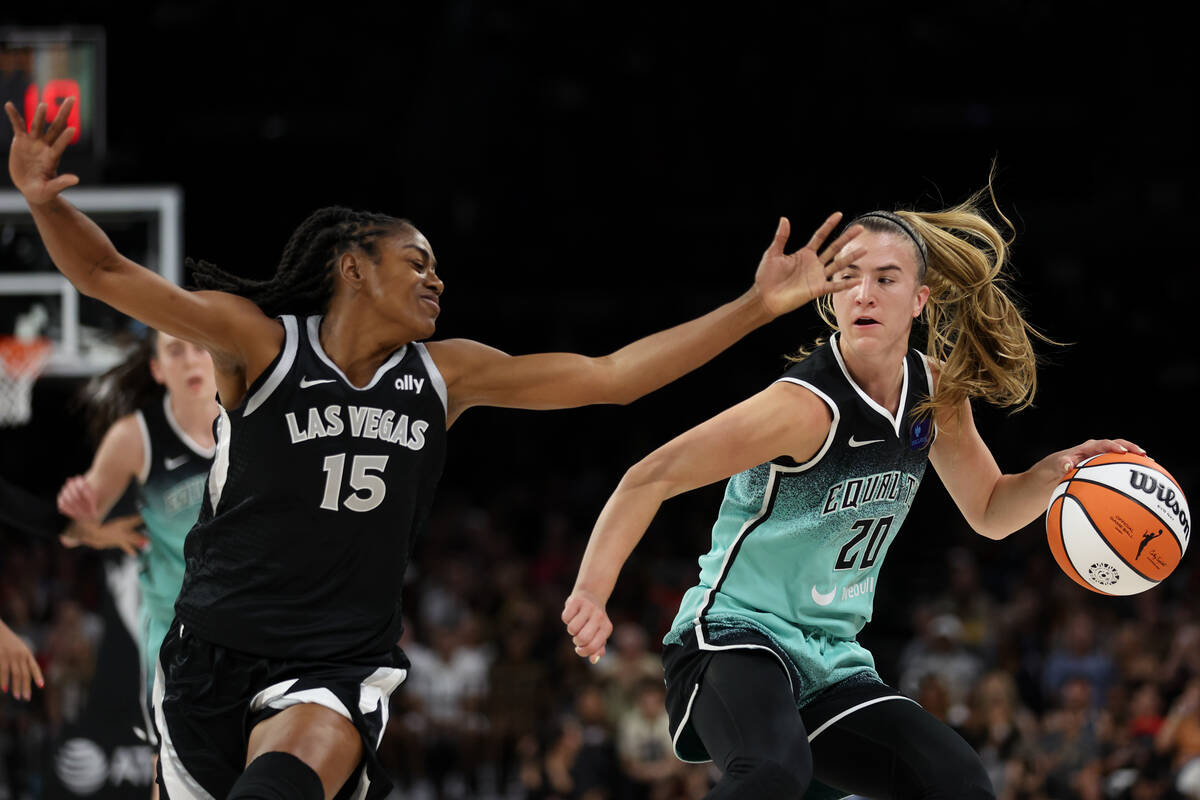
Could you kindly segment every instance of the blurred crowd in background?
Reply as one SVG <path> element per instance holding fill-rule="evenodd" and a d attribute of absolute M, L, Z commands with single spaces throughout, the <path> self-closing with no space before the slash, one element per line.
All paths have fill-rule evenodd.
<path fill-rule="evenodd" d="M 333 13 L 306 15 L 283 3 L 6 4 L 6 25 L 108 24 L 109 153 L 79 170 L 87 186 L 173 184 L 187 187 L 186 252 L 259 278 L 271 273 L 289 231 L 314 208 L 337 203 L 410 217 L 433 239 L 449 290 L 438 337 L 474 337 L 513 353 L 555 350 L 600 354 L 734 297 L 746 284 L 779 214 L 788 214 L 799 239 L 831 210 L 946 206 L 985 184 L 989 163 L 998 158 L 997 200 L 1018 234 L 1014 262 L 1035 325 L 1070 348 L 1045 348 L 1050 368 L 1040 372 L 1040 408 L 997 423 L 976 407 L 980 429 L 1006 472 L 1089 437 L 1127 436 L 1157 455 L 1186 488 L 1197 485 L 1184 432 L 1200 382 L 1192 340 L 1164 335 L 1164 305 L 1190 295 L 1190 269 L 1177 269 L 1179 232 L 1191 229 L 1196 130 L 1190 30 L 1137 7 L 1087 18 L 1059 4 L 789 4 L 796 18 L 755 12 L 708 14 L 643 3 L 629 14 L 585 3 L 483 4 L 461 0 L 432 4 L 343 4 Z M 608 608 L 616 626 L 608 654 L 594 666 L 576 657 L 558 618 L 593 522 L 622 469 L 671 436 L 745 397 L 782 370 L 781 355 L 815 336 L 808 313 L 747 336 L 745 346 L 627 408 L 535 414 L 477 409 L 456 423 L 434 517 L 406 577 L 408 680 L 396 694 L 381 754 L 403 798 L 700 798 L 712 780 L 711 767 L 673 759 L 663 709 L 660 641 L 707 548 L 720 487 L 670 501 L 626 568 Z M 883 567 L 874 619 L 859 638 L 875 653 L 880 676 L 956 727 L 982 755 L 1002 800 L 1200 798 L 1200 636 L 1193 555 L 1166 584 L 1132 599 L 1099 598 L 1063 576 L 1049 556 L 1040 522 L 998 544 L 973 535 L 930 475 Z M 29 704 L 0 693 L 0 800 L 42 797 L 53 744 L 86 704 L 97 677 L 108 556 L 24 539 L 0 529 L 0 618 L 34 645 L 48 682 Z M 90 459 L 82 426 L 49 412 L 37 430 L 0 431 L 0 474 L 48 497 Z"/>
<path fill-rule="evenodd" d="M 677 515 L 654 527 L 623 575 L 608 608 L 616 626 L 606 656 L 594 666 L 576 656 L 559 620 L 594 514 L 608 490 L 598 476 L 546 476 L 497 481 L 485 503 L 446 485 L 405 584 L 407 628 L 401 644 L 413 662 L 409 678 L 394 697 L 380 757 L 396 779 L 395 798 L 506 798 L 604 800 L 678 800 L 702 797 L 715 778 L 712 765 L 686 765 L 673 758 L 665 713 L 660 640 L 673 618 L 683 591 L 696 579 L 695 559 L 707 535 L 699 516 Z M 1181 569 L 1168 583 L 1133 599 L 1094 596 L 1061 575 L 1047 554 L 1039 522 L 999 545 L 956 532 L 949 548 L 926 529 L 928 512 L 907 524 L 881 579 L 875 619 L 861 638 L 875 652 L 882 677 L 959 731 L 981 754 L 1001 800 L 1146 800 L 1200 796 L 1200 622 L 1187 598 L 1195 583 L 1194 570 Z M 36 798 L 50 741 L 81 708 L 96 666 L 102 555 L 7 537 L 0 552 L 0 617 L 35 644 L 48 684 L 29 704 L 0 696 L 0 797 Z"/>

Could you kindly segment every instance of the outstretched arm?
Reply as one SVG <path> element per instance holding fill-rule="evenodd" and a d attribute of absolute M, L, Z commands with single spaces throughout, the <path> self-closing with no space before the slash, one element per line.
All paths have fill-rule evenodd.
<path fill-rule="evenodd" d="M 669 442 L 629 469 L 601 512 L 589 540 L 572 594 L 566 601 L 562 617 L 579 655 L 596 661 L 605 651 L 605 641 L 613 629 L 604 608 L 616 582 L 619 572 L 665 500 L 785 455 L 804 462 L 818 451 L 827 436 L 832 419 L 827 406 L 809 390 L 791 383 L 779 382 Z"/>
<path fill-rule="evenodd" d="M 46 104 L 39 104 L 30 130 L 11 102 L 4 104 L 14 133 L 8 162 L 11 178 L 26 200 L 43 241 L 55 265 L 81 293 L 96 298 L 152 327 L 200 344 L 216 356 L 219 381 L 227 404 L 240 400 L 240 396 L 229 398 L 229 381 L 220 381 L 220 373 L 239 375 L 252 381 L 272 360 L 282 344 L 282 327 L 268 318 L 249 300 L 220 292 L 189 292 L 123 256 L 95 223 L 60 196 L 62 191 L 78 183 L 76 175 L 58 175 L 59 162 L 75 130 L 65 125 L 73 98 L 66 100 L 54 120 L 44 132 Z"/>
<path fill-rule="evenodd" d="M 1002 474 L 992 454 L 975 427 L 969 401 L 964 401 L 956 413 L 944 413 L 938 417 L 938 434 L 930 452 L 930 461 L 964 517 L 974 530 L 988 538 L 999 540 L 1026 526 L 1045 512 L 1052 492 L 1064 475 L 1082 460 L 1104 452 L 1145 452 L 1138 445 L 1123 439 L 1089 440 L 1075 447 L 1051 453 L 1024 472 L 1013 474 Z"/>
<path fill-rule="evenodd" d="M 561 352 L 514 357 L 474 341 L 454 340 L 428 343 L 428 349 L 446 380 L 449 396 L 449 423 L 469 407 L 480 405 L 532 409 L 558 409 L 598 403 L 627 404 L 695 369 L 757 327 L 820 296 L 856 286 L 860 278 L 841 278 L 843 268 L 864 252 L 852 243 L 862 228 L 855 225 L 827 247 L 823 245 L 840 220 L 841 214 L 832 214 L 802 249 L 787 255 L 784 251 L 791 227 L 786 219 L 781 219 L 774 240 L 761 259 L 752 288 L 741 297 L 697 319 L 643 338 L 605 357 L 593 358 Z"/>

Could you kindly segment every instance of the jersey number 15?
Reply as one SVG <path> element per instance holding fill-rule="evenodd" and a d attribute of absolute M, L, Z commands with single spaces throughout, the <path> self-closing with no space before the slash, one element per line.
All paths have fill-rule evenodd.
<path fill-rule="evenodd" d="M 357 455 L 352 458 L 350 475 L 348 483 L 352 491 L 341 504 L 351 511 L 364 512 L 374 509 L 384 500 L 387 486 L 381 476 L 387 465 L 388 456 L 370 455 Z M 326 474 L 324 493 L 320 507 L 327 510 L 338 511 L 346 457 L 345 453 L 327 456 L 324 460 L 323 467 Z"/>

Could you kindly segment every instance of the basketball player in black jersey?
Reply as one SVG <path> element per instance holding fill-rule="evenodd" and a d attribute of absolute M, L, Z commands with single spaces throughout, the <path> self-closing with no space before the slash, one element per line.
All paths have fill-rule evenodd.
<path fill-rule="evenodd" d="M 217 426 L 217 450 L 200 519 L 185 543 L 186 572 L 173 626 L 162 647 L 155 695 L 161 739 L 160 780 L 165 798 L 303 798 L 372 797 L 387 791 L 374 755 L 386 723 L 388 697 L 405 676 L 407 662 L 395 646 L 401 631 L 399 585 L 415 538 L 426 519 L 443 462 L 446 429 L 472 405 L 546 409 L 632 401 L 699 366 L 754 328 L 817 297 L 858 284 L 842 275 L 859 250 L 847 244 L 862 230 L 854 227 L 822 250 L 840 215 L 832 215 L 801 251 L 784 255 L 789 226 L 783 219 L 747 294 L 698 319 L 638 341 L 604 358 L 549 354 L 514 357 L 471 340 L 418 343 L 434 334 L 443 286 L 430 242 L 406 220 L 336 208 L 317 211 L 293 233 L 272 281 L 247 282 L 204 262 L 192 265 L 199 285 L 215 291 L 187 292 L 121 255 L 99 228 L 58 194 L 78 180 L 56 170 L 73 130 L 66 127 L 69 99 L 46 131 L 44 105 L 35 112 L 31 135 L 11 102 L 5 106 L 15 132 L 8 165 L 56 265 L 78 289 L 157 329 L 202 345 L 212 353 L 221 405 Z"/>

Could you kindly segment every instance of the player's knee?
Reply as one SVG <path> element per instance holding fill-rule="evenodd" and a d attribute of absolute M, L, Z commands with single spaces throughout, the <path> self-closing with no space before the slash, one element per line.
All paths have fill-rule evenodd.
<path fill-rule="evenodd" d="M 227 800 L 323 800 L 325 794 L 317 772 L 295 756 L 288 753 L 273 751 L 262 754 L 254 759 L 235 783 Z"/>
<path fill-rule="evenodd" d="M 806 737 L 801 730 L 799 735 L 765 744 L 761 743 L 752 756 L 741 756 L 733 758 L 726 766 L 726 772 L 739 777 L 739 782 L 746 791 L 746 797 L 801 797 L 813 777 L 813 756 Z"/>
<path fill-rule="evenodd" d="M 972 750 L 968 755 L 945 759 L 936 763 L 930 774 L 925 777 L 921 790 L 910 795 L 915 799 L 926 800 L 995 800 L 995 793 L 989 777 L 981 761 Z"/>
<path fill-rule="evenodd" d="M 734 774 L 747 774 L 763 764 L 770 764 L 769 772 L 781 771 L 792 775 L 795 780 L 805 785 L 810 781 L 813 774 L 813 756 L 804 728 L 798 725 L 794 731 L 770 737 L 760 737 L 725 765 L 724 770 Z"/>
<path fill-rule="evenodd" d="M 726 773 L 734 780 L 730 787 L 736 786 L 737 790 L 736 796 L 750 798 L 797 798 L 803 795 L 811 779 L 811 757 L 809 758 L 807 771 L 798 768 L 798 764 L 781 762 L 770 759 L 738 757 L 732 760 L 727 766 Z"/>

